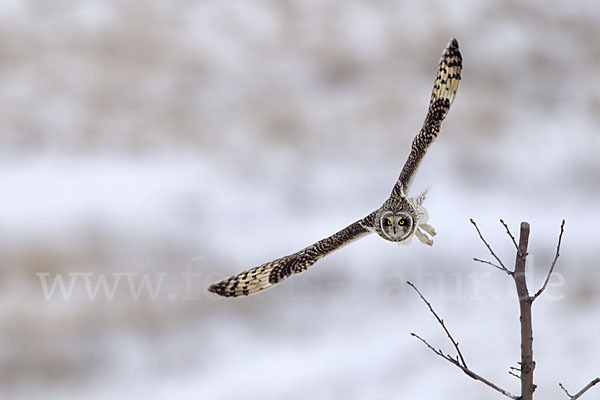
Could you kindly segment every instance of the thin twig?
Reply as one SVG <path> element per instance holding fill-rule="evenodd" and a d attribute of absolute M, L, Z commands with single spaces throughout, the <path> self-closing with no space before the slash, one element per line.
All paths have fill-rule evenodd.
<path fill-rule="evenodd" d="M 516 367 L 512 367 L 512 365 L 509 369 L 508 373 L 518 378 L 519 379 L 521 379 L 521 374 L 520 376 L 521 370 L 521 369 Z M 513 371 L 517 371 L 518 373 L 513 372 Z"/>
<path fill-rule="evenodd" d="M 508 225 L 501 219 L 500 218 L 500 222 L 505 228 L 507 233 L 511 239 L 516 249 L 518 250 L 518 246 L 515 238 L 510 231 Z"/>
<path fill-rule="evenodd" d="M 466 369 L 467 365 L 466 362 L 459 348 L 459 344 L 454 339 L 445 325 L 444 321 L 440 318 L 431 305 L 416 287 L 416 286 L 409 281 L 406 283 L 413 288 L 419 295 L 423 301 L 428 307 L 430 311 L 435 317 L 443 329 L 456 350 L 458 357 L 462 363 L 462 364 Z"/>
<path fill-rule="evenodd" d="M 489 265 L 490 265 L 501 270 L 502 271 L 504 271 L 505 270 L 501 267 L 489 261 L 476 258 L 473 258 L 474 261 Z"/>
<path fill-rule="evenodd" d="M 572 396 L 562 384 L 562 383 L 557 384 L 559 385 L 559 386 L 564 392 L 567 396 L 567 397 L 572 398 Z"/>
<path fill-rule="evenodd" d="M 486 246 L 490 252 L 490 253 L 498 262 L 501 267 L 500 269 L 510 275 L 512 275 L 512 272 L 507 269 L 504 265 L 500 259 L 494 252 L 491 247 L 484 238 L 479 229 L 477 225 L 473 219 L 470 219 L 470 221 L 474 226 L 479 236 L 482 241 Z"/>
<path fill-rule="evenodd" d="M 459 368 L 468 376 L 475 380 L 478 380 L 497 391 L 512 399 L 516 399 L 517 397 L 477 374 L 468 368 L 463 356 L 459 348 L 458 343 L 453 337 L 445 325 L 444 321 L 437 314 L 429 302 L 416 287 L 415 285 L 408 281 L 407 284 L 411 286 L 418 294 L 428 307 L 430 311 L 435 317 L 445 332 L 447 336 L 453 345 L 457 352 L 457 357 L 454 358 L 448 354 L 444 354 L 441 349 L 436 349 L 425 340 L 416 334 L 411 332 L 411 335 L 415 337 L 425 344 L 431 351 L 450 362 Z"/>
<path fill-rule="evenodd" d="M 567 390 L 562 384 L 563 383 L 559 383 L 559 386 L 571 400 L 575 400 L 582 396 L 584 393 L 595 385 L 600 382 L 600 378 L 596 378 L 590 382 L 582 389 L 577 393 L 573 395 L 570 394 Z"/>
<path fill-rule="evenodd" d="M 409 333 L 414 337 L 418 339 L 422 342 L 432 351 L 438 355 L 443 357 L 452 362 L 453 363 L 455 363 L 455 360 L 445 355 L 441 350 L 442 349 L 436 349 L 432 346 L 424 339 L 420 337 L 420 336 L 413 332 Z"/>
<path fill-rule="evenodd" d="M 565 220 L 563 220 L 561 225 L 559 237 L 557 246 L 555 256 L 552 263 L 544 282 L 542 287 L 538 290 L 532 298 L 531 301 L 534 301 L 543 293 L 547 286 L 552 273 L 553 273 L 556 263 L 560 255 L 560 250 L 562 238 L 564 232 Z"/>
<path fill-rule="evenodd" d="M 514 271 L 508 270 L 483 236 L 475 221 L 471 218 L 471 222 L 474 226 L 480 238 L 499 265 L 489 261 L 474 258 L 475 261 L 490 265 L 505 272 L 513 278 L 516 286 L 520 308 L 521 342 L 521 357 L 520 368 L 510 367 L 509 374 L 521 380 L 521 396 L 516 396 L 477 374 L 468 368 L 456 341 L 454 339 L 444 323 L 427 300 L 411 282 L 407 282 L 420 296 L 443 329 L 457 352 L 456 357 L 444 353 L 441 349 L 437 349 L 415 333 L 410 334 L 418 339 L 428 347 L 431 351 L 458 367 L 468 376 L 481 382 L 500 393 L 514 400 L 532 400 L 536 386 L 533 382 L 533 374 L 535 367 L 535 362 L 533 358 L 533 335 L 531 319 L 531 308 L 533 301 L 539 297 L 545 290 L 559 258 L 565 221 L 562 222 L 555 255 L 543 285 L 533 296 L 529 296 L 525 274 L 525 269 L 530 228 L 528 222 L 522 222 L 518 245 L 508 226 L 502 219 L 500 221 L 517 249 Z M 600 378 L 595 378 L 576 394 L 571 395 L 561 383 L 558 384 L 570 400 L 577 400 L 591 388 L 600 382 Z"/>
<path fill-rule="evenodd" d="M 462 370 L 465 374 L 473 379 L 481 382 L 509 398 L 516 400 L 517 396 L 514 395 L 486 379 L 482 377 L 466 367 L 460 364 L 460 362 L 445 354 L 440 350 L 436 349 L 432 346 L 425 340 L 416 334 L 411 332 L 411 336 L 412 336 L 418 339 L 422 342 L 432 351 L 439 356 L 445 359 Z"/>
<path fill-rule="evenodd" d="M 517 378 L 518 379 L 520 379 L 520 375 L 517 374 L 509 370 L 508 373 L 513 376 Z"/>

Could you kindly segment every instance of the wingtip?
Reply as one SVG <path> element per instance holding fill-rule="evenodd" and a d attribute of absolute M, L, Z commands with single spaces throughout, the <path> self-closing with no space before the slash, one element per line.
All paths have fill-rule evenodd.
<path fill-rule="evenodd" d="M 217 289 L 219 289 L 218 285 L 214 284 L 213 284 L 209 286 L 207 290 L 212 293 L 219 295 L 220 295 L 219 290 Z"/>
<path fill-rule="evenodd" d="M 212 293 L 216 294 L 216 295 L 224 297 L 228 297 L 228 295 L 227 291 L 225 291 L 222 284 L 218 283 L 217 283 L 209 286 L 207 290 Z"/>
<path fill-rule="evenodd" d="M 450 42 L 450 46 L 452 47 L 459 48 L 459 46 L 458 42 L 456 38 L 452 38 L 452 40 Z"/>

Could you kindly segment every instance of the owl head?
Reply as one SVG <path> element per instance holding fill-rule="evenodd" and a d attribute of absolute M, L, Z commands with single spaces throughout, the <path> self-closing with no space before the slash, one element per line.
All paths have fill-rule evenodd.
<path fill-rule="evenodd" d="M 389 241 L 396 242 L 402 242 L 411 238 L 416 232 L 419 226 L 427 222 L 427 211 L 421 206 L 428 192 L 426 190 L 415 198 L 407 198 L 403 190 L 399 196 L 392 196 L 377 210 L 375 218 L 375 230 L 379 236 Z"/>

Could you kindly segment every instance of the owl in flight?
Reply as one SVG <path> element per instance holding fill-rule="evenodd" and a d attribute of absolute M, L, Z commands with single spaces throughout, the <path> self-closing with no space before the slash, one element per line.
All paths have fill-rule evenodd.
<path fill-rule="evenodd" d="M 235 297 L 252 294 L 268 288 L 290 276 L 304 271 L 324 257 L 352 242 L 375 232 L 385 240 L 396 242 L 408 241 L 414 234 L 423 244 L 433 245 L 432 238 L 436 233 L 432 226 L 427 223 L 428 215 L 422 204 L 426 196 L 426 191 L 413 198 L 406 197 L 417 169 L 430 146 L 437 137 L 444 119 L 456 94 L 461 79 L 462 59 L 457 40 L 452 39 L 442 54 L 428 109 L 423 126 L 412 142 L 411 150 L 390 196 L 379 208 L 362 219 L 355 222 L 329 237 L 321 240 L 297 252 L 250 269 L 210 286 L 209 291 L 225 297 Z"/>

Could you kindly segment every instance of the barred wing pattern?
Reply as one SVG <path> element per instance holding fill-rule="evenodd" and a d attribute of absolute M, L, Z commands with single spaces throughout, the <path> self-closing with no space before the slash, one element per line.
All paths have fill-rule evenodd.
<path fill-rule="evenodd" d="M 413 141 L 410 154 L 393 189 L 392 196 L 400 196 L 402 191 L 408 193 L 409 188 L 419 166 L 429 147 L 437 137 L 440 131 L 441 124 L 448 112 L 457 91 L 461 79 L 462 59 L 457 40 L 453 39 L 443 52 L 432 92 L 428 110 L 423 126 Z"/>
<path fill-rule="evenodd" d="M 379 219 L 386 206 L 397 212 L 395 205 L 406 203 L 411 204 L 419 199 L 407 199 L 405 195 L 420 163 L 428 148 L 437 136 L 457 90 L 461 76 L 462 60 L 457 41 L 453 39 L 443 52 L 424 125 L 413 141 L 410 154 L 401 172 L 390 197 L 382 207 L 331 236 L 295 253 L 255 267 L 210 286 L 209 291 L 225 297 L 236 297 L 252 294 L 268 288 L 274 285 L 293 274 L 303 272 L 320 259 L 340 248 L 375 231 L 385 239 L 394 241 L 374 228 L 381 226 Z M 434 232 L 432 227 L 426 224 L 419 225 L 427 232 Z M 424 243 L 431 244 L 424 239 L 419 237 Z M 416 214 L 414 219 L 418 221 Z"/>
<path fill-rule="evenodd" d="M 268 288 L 293 274 L 302 272 L 312 266 L 316 261 L 354 241 L 372 233 L 373 214 L 348 226 L 330 237 L 323 239 L 300 251 L 253 268 L 210 286 L 209 291 L 225 297 L 235 297 L 252 294 Z"/>

